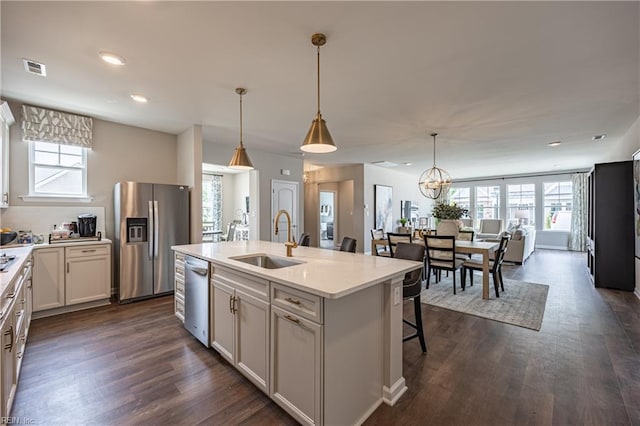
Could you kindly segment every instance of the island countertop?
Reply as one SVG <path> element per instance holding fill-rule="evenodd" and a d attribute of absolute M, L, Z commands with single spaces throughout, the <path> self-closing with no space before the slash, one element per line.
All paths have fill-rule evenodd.
<path fill-rule="evenodd" d="M 279 243 L 252 240 L 215 243 L 208 243 L 172 246 L 173 250 L 209 261 L 215 265 L 223 266 L 293 287 L 325 298 L 336 299 L 388 280 L 393 277 L 422 267 L 422 262 L 411 261 L 307 247 L 298 247 L 293 250 L 293 257 L 286 258 L 284 243 Z M 296 265 L 275 269 L 267 269 L 231 259 L 232 257 L 256 254 L 265 254 L 302 263 Z"/>

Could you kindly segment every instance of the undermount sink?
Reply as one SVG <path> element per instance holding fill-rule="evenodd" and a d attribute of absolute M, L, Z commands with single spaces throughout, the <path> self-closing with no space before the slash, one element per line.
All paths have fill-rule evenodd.
<path fill-rule="evenodd" d="M 247 255 L 231 257 L 229 259 L 238 261 L 256 266 L 267 269 L 278 269 L 298 265 L 306 262 L 296 261 L 290 259 L 264 254 L 250 254 L 252 255 Z"/>

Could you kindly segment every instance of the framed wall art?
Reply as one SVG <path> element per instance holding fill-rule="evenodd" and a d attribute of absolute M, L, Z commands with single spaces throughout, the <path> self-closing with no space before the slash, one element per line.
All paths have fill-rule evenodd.
<path fill-rule="evenodd" d="M 393 232 L 393 217 L 392 213 L 393 209 L 392 187 L 383 185 L 374 185 L 375 224 L 375 229 L 382 229 L 386 232 Z"/>

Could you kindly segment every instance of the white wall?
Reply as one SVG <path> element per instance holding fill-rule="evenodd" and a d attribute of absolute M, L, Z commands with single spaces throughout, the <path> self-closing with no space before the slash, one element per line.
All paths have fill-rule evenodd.
<path fill-rule="evenodd" d="M 303 171 L 302 158 L 285 156 L 256 150 L 246 145 L 247 151 L 256 169 L 259 173 L 258 186 L 258 197 L 252 197 L 250 207 L 252 211 L 256 208 L 253 204 L 257 204 L 259 219 L 259 240 L 271 241 L 271 181 L 274 179 L 298 182 L 301 189 Z M 233 153 L 235 147 L 220 145 L 207 140 L 203 145 L 203 162 L 213 164 L 227 164 Z M 299 196 L 299 222 L 298 229 L 300 229 L 300 224 L 304 223 L 303 196 L 302 192 Z M 289 170 L 289 175 L 281 175 L 281 169 Z M 254 203 L 253 198 L 259 199 Z"/>
<path fill-rule="evenodd" d="M 195 125 L 178 135 L 177 140 L 177 176 L 183 185 L 188 185 L 190 189 L 190 243 L 197 243 L 202 241 L 202 132 L 202 127 L 199 125 Z"/>
<path fill-rule="evenodd" d="M 603 141 L 603 149 L 607 150 L 608 158 L 604 162 L 623 161 L 631 159 L 633 154 L 640 148 L 640 116 L 630 127 L 622 138 L 618 141 L 613 143 L 609 146 L 606 145 L 606 137 Z"/>
<path fill-rule="evenodd" d="M 10 206 L 36 206 L 41 208 L 40 221 L 37 223 L 23 224 L 33 229 L 47 229 L 51 225 L 47 208 L 58 206 L 77 206 L 79 211 L 86 207 L 104 207 L 106 223 L 97 225 L 106 229 L 106 237 L 112 239 L 114 231 L 113 196 L 113 188 L 116 182 L 127 181 L 179 184 L 184 182 L 177 182 L 176 165 L 177 147 L 175 135 L 134 127 L 97 119 L 93 119 L 93 148 L 88 151 L 87 159 L 88 175 L 88 194 L 94 198 L 89 203 L 67 202 L 25 202 L 19 196 L 28 194 L 28 143 L 22 141 L 21 121 L 22 117 L 22 103 L 9 101 L 9 105 L 17 122 L 10 128 Z M 5 215 L 11 211 L 12 207 L 0 210 L 0 224 Z"/>
<path fill-rule="evenodd" d="M 370 229 L 375 229 L 374 185 L 382 185 L 391 186 L 393 190 L 393 218 L 394 226 L 400 226 L 397 222 L 401 217 L 401 201 L 405 201 L 409 200 L 414 202 L 418 205 L 419 211 L 419 215 L 423 217 L 431 214 L 432 208 L 434 204 L 433 200 L 428 199 L 421 194 L 418 187 L 418 176 L 401 172 L 395 169 L 391 169 L 373 165 L 364 164 L 364 203 L 367 207 L 364 212 L 365 251 L 370 252 L 370 242 L 371 238 Z"/>

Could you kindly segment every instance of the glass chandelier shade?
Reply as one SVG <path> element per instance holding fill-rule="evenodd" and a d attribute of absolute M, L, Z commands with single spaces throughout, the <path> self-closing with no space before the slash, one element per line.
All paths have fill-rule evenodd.
<path fill-rule="evenodd" d="M 418 184 L 420 192 L 427 198 L 434 199 L 434 200 L 439 198 L 448 191 L 451 186 L 451 179 L 449 174 L 447 171 L 436 166 L 436 161 L 435 140 L 438 133 L 432 133 L 433 141 L 434 162 L 432 167 L 424 171 L 420 176 Z"/>
<path fill-rule="evenodd" d="M 242 96 L 246 93 L 246 89 L 242 88 L 236 88 L 236 93 L 240 95 L 240 141 L 228 166 L 230 168 L 240 170 L 250 170 L 255 169 L 243 145 L 242 137 L 243 135 L 242 129 L 243 121 Z"/>
<path fill-rule="evenodd" d="M 324 120 L 320 112 L 320 47 L 326 43 L 326 36 L 323 34 L 314 34 L 312 37 L 312 44 L 317 47 L 317 111 L 316 116 L 312 122 L 311 126 L 300 148 L 302 151 L 312 153 L 329 153 L 337 150 L 333 140 Z"/>

